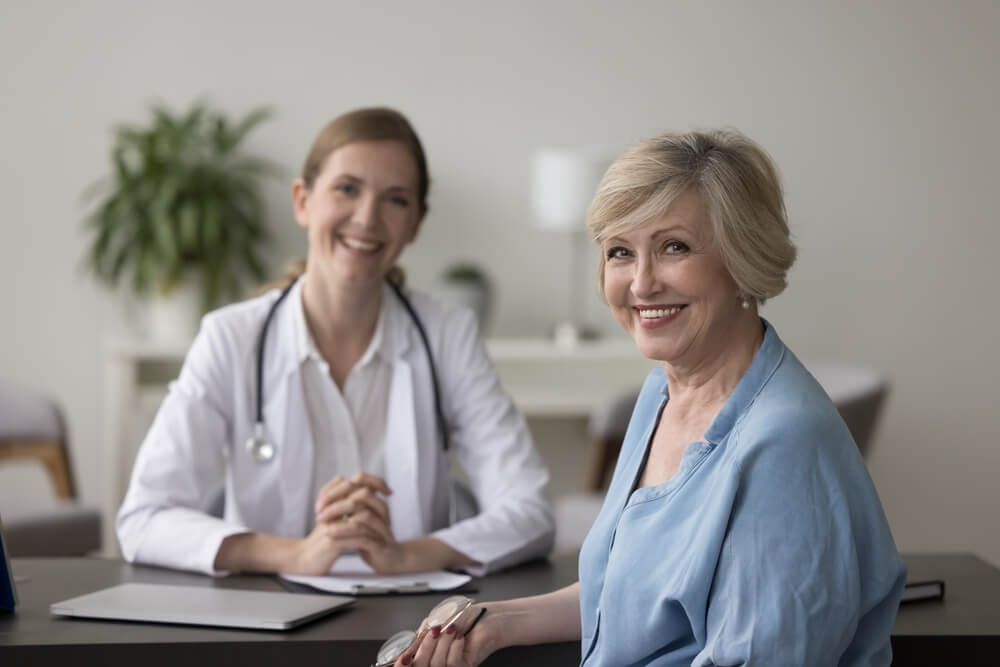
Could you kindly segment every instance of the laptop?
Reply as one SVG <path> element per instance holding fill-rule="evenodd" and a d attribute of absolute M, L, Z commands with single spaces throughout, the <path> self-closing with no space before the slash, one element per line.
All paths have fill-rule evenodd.
<path fill-rule="evenodd" d="M 339 596 L 241 590 L 210 587 L 136 583 L 126 583 L 92 593 L 51 604 L 50 611 L 53 615 L 83 618 L 273 630 L 287 630 L 352 604 L 353 598 Z"/>

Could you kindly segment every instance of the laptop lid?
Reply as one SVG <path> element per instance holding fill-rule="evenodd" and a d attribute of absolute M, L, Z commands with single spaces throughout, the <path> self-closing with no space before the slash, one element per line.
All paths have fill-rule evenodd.
<path fill-rule="evenodd" d="M 286 630 L 351 604 L 352 598 L 339 596 L 241 590 L 208 587 L 135 583 L 127 583 L 51 604 L 50 611 L 53 615 L 116 620 L 276 630 Z"/>
<path fill-rule="evenodd" d="M 16 590 L 12 568 L 9 562 L 3 532 L 2 519 L 0 519 L 0 613 L 5 612 L 13 612 L 17 602 L 17 597 Z"/>

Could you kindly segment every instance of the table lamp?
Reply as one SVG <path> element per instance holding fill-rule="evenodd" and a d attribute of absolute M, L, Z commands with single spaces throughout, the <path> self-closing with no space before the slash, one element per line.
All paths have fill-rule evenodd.
<path fill-rule="evenodd" d="M 557 343 L 571 345 L 582 339 L 593 337 L 594 333 L 581 320 L 585 305 L 583 287 L 584 280 L 579 267 L 586 253 L 585 219 L 587 210 L 602 177 L 611 160 L 606 151 L 594 148 L 544 148 L 535 151 L 532 157 L 531 184 L 533 217 L 538 229 L 565 232 L 573 236 L 569 274 L 571 298 L 569 317 L 553 327 L 553 335 Z"/>

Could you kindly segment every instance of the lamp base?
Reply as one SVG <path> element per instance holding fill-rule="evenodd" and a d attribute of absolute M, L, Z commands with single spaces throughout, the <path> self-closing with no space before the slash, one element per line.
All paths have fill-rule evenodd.
<path fill-rule="evenodd" d="M 557 323 L 552 327 L 551 336 L 556 345 L 560 347 L 570 348 L 584 341 L 593 340 L 600 337 L 599 332 L 583 323 L 565 320 Z"/>

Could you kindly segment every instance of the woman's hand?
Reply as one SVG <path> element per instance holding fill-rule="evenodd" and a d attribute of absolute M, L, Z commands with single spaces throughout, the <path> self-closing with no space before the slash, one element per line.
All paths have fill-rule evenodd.
<path fill-rule="evenodd" d="M 474 667 L 482 662 L 499 647 L 498 642 L 493 638 L 501 636 L 498 626 L 499 617 L 486 614 L 476 621 L 484 611 L 484 605 L 476 604 L 469 607 L 455 623 L 442 629 L 438 627 L 432 628 L 417 638 L 417 642 L 401 655 L 394 665 L 398 667 Z M 469 630 L 475 621 L 475 627 Z"/>
<path fill-rule="evenodd" d="M 332 565 L 345 551 L 355 550 L 363 554 L 379 554 L 385 566 L 375 570 L 382 573 L 391 571 L 392 563 L 403 557 L 394 555 L 401 550 L 391 533 L 388 506 L 376 493 L 390 494 L 391 490 L 383 479 L 362 472 L 348 479 L 337 475 L 320 490 L 315 503 L 316 525 L 307 537 L 299 541 L 291 556 L 290 563 L 282 570 L 289 573 L 319 575 L 326 574 Z M 365 557 L 370 565 L 372 559 Z"/>
<path fill-rule="evenodd" d="M 579 641 L 581 636 L 579 583 L 574 584 L 545 595 L 475 604 L 465 611 L 456 623 L 456 633 L 449 633 L 447 627 L 417 635 L 419 640 L 398 658 L 395 666 L 438 667 L 470 667 L 479 664 L 495 651 L 509 646 L 570 641 Z M 485 605 L 489 607 L 488 614 L 478 617 Z"/>
<path fill-rule="evenodd" d="M 387 541 L 378 549 L 361 549 L 360 554 L 367 564 L 380 574 L 399 574 L 423 572 L 448 568 L 466 568 L 480 565 L 480 563 L 453 548 L 444 542 L 432 536 L 424 536 L 401 542 Z"/>
<path fill-rule="evenodd" d="M 316 523 L 309 535 L 301 539 L 281 537 L 255 533 L 244 533 L 227 536 L 221 543 L 213 565 L 215 569 L 226 571 L 255 571 L 310 575 L 325 575 L 336 560 L 347 550 L 357 551 L 380 573 L 399 572 L 399 564 L 407 560 L 406 550 L 396 542 L 391 532 L 388 506 L 377 494 L 390 494 L 391 490 L 382 478 L 360 473 L 348 480 L 338 476 L 325 485 L 317 495 L 315 507 Z"/>
<path fill-rule="evenodd" d="M 348 480 L 338 475 L 320 489 L 315 504 L 314 511 L 317 524 L 335 522 L 362 512 L 369 512 L 386 526 L 386 530 L 390 525 L 388 505 L 376 494 L 392 495 L 387 483 L 382 478 L 364 473 L 357 473 Z"/>
<path fill-rule="evenodd" d="M 286 573 L 309 575 L 326 575 L 333 564 L 345 551 L 352 550 L 377 552 L 384 550 L 386 541 L 382 533 L 363 521 L 352 518 L 334 523 L 318 523 L 308 536 L 297 541 L 285 567 L 280 570 Z"/>
<path fill-rule="evenodd" d="M 367 542 L 355 547 L 365 562 L 378 574 L 398 574 L 441 569 L 447 567 L 470 567 L 478 563 L 439 540 L 427 536 L 397 543 L 392 533 L 388 505 L 378 494 L 388 495 L 392 492 L 383 478 L 359 472 L 348 480 L 338 475 L 325 485 L 317 495 L 315 510 L 318 528 L 324 525 L 333 527 L 332 536 L 347 537 L 345 533 L 338 533 L 335 527 L 345 523 L 358 527 L 377 538 L 374 542 Z"/>

